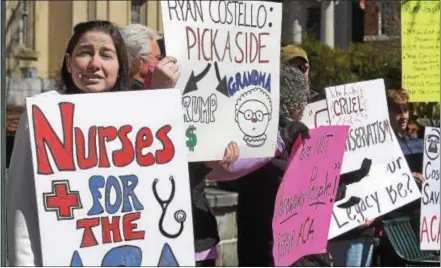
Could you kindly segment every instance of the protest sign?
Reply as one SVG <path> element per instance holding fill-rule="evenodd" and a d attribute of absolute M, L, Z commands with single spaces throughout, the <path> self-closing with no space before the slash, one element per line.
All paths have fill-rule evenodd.
<path fill-rule="evenodd" d="M 388 152 L 394 155 L 400 155 L 396 159 L 386 164 L 382 164 L 371 167 L 369 173 L 363 177 L 358 177 L 357 181 L 347 185 L 345 198 L 334 203 L 333 215 L 329 233 L 329 239 L 330 239 L 347 232 L 361 225 L 367 220 L 371 220 L 388 213 L 420 198 L 421 194 L 415 182 L 406 160 L 400 150 L 398 143 L 394 143 L 395 150 Z M 344 180 L 342 175 L 341 180 Z"/>
<path fill-rule="evenodd" d="M 393 145 L 397 142 L 389 121 L 389 116 L 386 99 L 384 83 L 382 79 L 367 81 L 348 84 L 326 88 L 327 104 L 331 125 L 349 125 L 350 128 L 346 144 L 345 152 L 341 174 L 359 169 L 364 158 L 372 159 L 373 165 L 381 164 L 385 164 L 393 160 L 401 151 Z"/>
<path fill-rule="evenodd" d="M 161 1 L 162 17 L 167 55 L 175 57 L 180 64 L 180 77 L 176 86 L 183 89 L 182 104 L 184 113 L 186 144 L 189 150 L 188 161 L 206 161 L 222 159 L 227 144 L 232 140 L 238 142 L 242 157 L 272 157 L 275 153 L 279 113 L 279 81 L 282 4 L 264 1 L 171 1 Z"/>
<path fill-rule="evenodd" d="M 194 246 L 188 166 L 183 133 L 184 128 L 180 106 L 181 96 L 179 89 L 168 90 L 50 96 L 26 98 L 30 132 L 41 245 L 43 266 L 158 266 L 195 266 Z"/>
<path fill-rule="evenodd" d="M 312 103 L 309 103 L 305 108 L 302 120 L 301 121 L 309 128 L 317 128 L 321 126 L 328 126 L 330 125 L 329 120 L 329 114 L 328 112 L 326 100 L 323 100 Z"/>
<path fill-rule="evenodd" d="M 401 29 L 402 51 L 402 83 L 404 88 L 408 90 L 409 94 L 409 102 L 439 102 L 440 96 L 440 1 L 404 1 L 401 5 Z"/>
<path fill-rule="evenodd" d="M 423 165 L 423 173 L 425 180 L 422 187 L 421 206 L 420 237 L 420 246 L 421 250 L 440 250 L 440 177 L 440 128 L 425 127 L 425 131 Z"/>
<path fill-rule="evenodd" d="M 298 149 L 293 149 L 293 158 L 286 171 L 276 197 L 273 221 L 273 235 L 274 239 L 273 254 L 276 266 L 289 266 L 303 256 L 318 253 L 322 253 L 326 250 L 330 219 L 339 181 L 341 165 L 344 151 L 344 145 L 349 127 L 343 126 L 329 126 L 310 130 L 310 138 L 302 145 L 297 142 Z"/>

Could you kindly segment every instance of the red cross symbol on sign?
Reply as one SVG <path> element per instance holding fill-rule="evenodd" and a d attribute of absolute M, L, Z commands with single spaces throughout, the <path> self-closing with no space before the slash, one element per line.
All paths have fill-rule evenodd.
<path fill-rule="evenodd" d="M 52 192 L 47 193 L 43 193 L 44 206 L 46 211 L 55 211 L 57 216 L 57 220 L 69 220 L 74 219 L 73 210 L 82 208 L 79 192 L 70 190 L 69 181 L 65 180 L 60 181 L 52 181 Z"/>

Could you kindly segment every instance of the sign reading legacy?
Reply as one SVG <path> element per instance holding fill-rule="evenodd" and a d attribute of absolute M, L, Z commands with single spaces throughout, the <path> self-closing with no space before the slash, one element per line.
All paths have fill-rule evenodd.
<path fill-rule="evenodd" d="M 279 79 L 280 57 L 274 57 L 274 51 L 280 51 L 282 4 L 260 1 L 180 1 L 170 0 L 161 2 L 162 16 L 167 54 L 176 58 L 180 65 L 180 77 L 176 86 L 183 89 L 182 95 L 183 116 L 187 129 L 185 133 L 189 155 L 189 161 L 203 161 L 218 160 L 223 157 L 225 146 L 232 140 L 238 142 L 241 152 L 241 157 L 273 157 L 275 152 L 279 107 Z"/>

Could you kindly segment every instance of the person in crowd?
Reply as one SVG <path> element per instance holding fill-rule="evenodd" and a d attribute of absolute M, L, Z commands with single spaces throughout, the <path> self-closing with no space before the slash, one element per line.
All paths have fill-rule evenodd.
<path fill-rule="evenodd" d="M 65 94 L 94 93 L 112 91 L 122 91 L 130 87 L 131 81 L 128 55 L 126 46 L 118 28 L 108 21 L 89 21 L 75 26 L 73 34 L 67 46 L 61 70 L 58 90 L 41 93 L 46 95 Z M 7 185 L 7 215 L 8 245 L 8 261 L 11 266 L 42 266 L 42 255 L 40 241 L 34 179 L 29 132 L 26 112 L 24 112 L 20 119 L 15 139 L 9 172 L 9 179 Z"/>
<path fill-rule="evenodd" d="M 174 87 L 179 76 L 177 60 L 169 56 L 165 57 L 165 46 L 159 36 L 156 32 L 143 25 L 137 24 L 132 24 L 123 29 L 123 35 L 126 41 L 133 60 L 132 71 L 135 86 L 131 89 L 136 90 L 170 88 Z M 218 255 L 216 246 L 220 239 L 218 233 L 216 218 L 205 194 L 205 177 L 210 172 L 213 167 L 218 167 L 228 169 L 230 164 L 236 160 L 239 156 L 239 150 L 236 143 L 231 142 L 227 147 L 223 161 L 219 162 L 216 161 L 207 163 L 201 162 L 195 162 L 189 163 L 189 170 L 192 205 L 193 226 L 195 239 L 196 261 L 196 266 L 214 266 Z M 158 73 L 160 80 L 156 80 Z M 162 50 L 161 48 L 160 43 L 162 43 Z M 164 57 L 161 61 L 160 57 Z"/>
<path fill-rule="evenodd" d="M 272 247 L 272 219 L 276 194 L 285 170 L 292 147 L 298 137 L 305 139 L 309 137 L 308 128 L 299 120 L 307 103 L 309 92 L 309 87 L 304 74 L 298 69 L 286 64 L 282 64 L 280 72 L 280 113 L 278 139 L 275 158 L 240 159 L 235 162 L 228 171 L 220 169 L 214 169 L 207 177 L 216 181 L 236 180 L 235 190 L 239 192 L 239 196 L 237 212 L 238 238 L 238 250 L 239 266 L 273 266 Z M 320 263 L 326 266 L 327 261 Z M 320 261 L 313 263 L 317 266 Z"/>
<path fill-rule="evenodd" d="M 287 45 L 282 47 L 281 52 L 281 62 L 287 64 L 300 70 L 304 73 L 306 80 L 309 81 L 309 60 L 307 54 L 305 50 L 297 46 L 293 45 Z"/>
<path fill-rule="evenodd" d="M 417 124 L 410 118 L 411 114 L 408 93 L 405 89 L 401 88 L 399 89 L 392 89 L 388 91 L 387 97 L 387 101 L 389 109 L 389 114 L 390 122 L 396 136 L 401 149 L 414 176 L 419 182 L 424 182 L 424 176 L 422 175 L 423 151 L 423 143 L 417 136 Z"/>
<path fill-rule="evenodd" d="M 92 93 L 129 90 L 132 82 L 129 54 L 119 28 L 107 21 L 96 20 L 80 23 L 75 26 L 72 37 L 68 43 L 60 73 L 60 78 L 57 90 L 42 93 L 40 96 L 46 95 Z M 8 261 L 11 266 L 42 266 L 42 257 L 36 199 L 29 130 L 26 112 L 24 112 L 20 119 L 12 154 L 7 185 L 7 225 Z M 236 144 L 230 143 L 226 149 L 225 155 L 222 161 L 213 163 L 201 163 L 204 167 L 216 164 L 215 166 L 228 168 L 238 158 L 239 152 Z M 213 221 L 210 228 L 214 229 L 212 237 L 207 236 L 207 242 L 202 244 L 202 249 L 214 247 L 219 239 L 217 235 L 216 220 L 212 217 L 206 216 Z M 192 195 L 194 206 L 201 206 L 200 198 L 196 198 Z M 193 175 L 198 178 L 203 178 L 205 173 Z M 197 188 L 201 183 L 191 181 L 198 186 L 191 188 Z M 195 224 L 201 227 L 201 222 Z M 208 219 L 205 224 L 209 225 Z"/>
<path fill-rule="evenodd" d="M 389 111 L 390 122 L 407 163 L 420 191 L 425 178 L 422 174 L 423 166 L 423 141 L 417 138 L 416 124 L 410 118 L 411 112 L 408 93 L 406 89 L 401 88 L 399 89 L 390 89 L 387 93 L 387 100 Z M 420 226 L 420 206 L 421 208 L 420 198 L 406 205 L 383 216 L 382 219 L 387 220 L 398 218 L 404 216 L 410 217 L 414 232 L 418 235 Z M 381 231 L 380 242 L 378 252 L 381 266 L 392 266 L 401 265 L 397 259 L 390 241 L 383 231 Z"/>
<path fill-rule="evenodd" d="M 294 45 L 282 45 L 281 52 L 281 63 L 285 63 L 289 65 L 299 69 L 305 76 L 306 80 L 310 83 L 310 62 L 307 54 L 304 49 Z M 310 94 L 309 99 L 313 101 L 319 97 L 319 93 L 311 89 L 311 84 L 310 86 Z"/>
<path fill-rule="evenodd" d="M 394 263 L 387 261 L 392 259 L 390 252 L 391 249 L 386 237 L 382 236 L 382 231 L 381 220 L 399 217 L 404 215 L 411 216 L 419 220 L 420 200 L 416 201 L 376 219 L 371 219 L 367 221 L 360 227 L 331 240 L 328 245 L 328 250 L 330 251 L 336 266 L 360 266 L 367 267 L 372 265 L 376 256 L 374 248 L 380 236 L 380 243 L 376 252 L 381 253 L 380 258 L 384 265 L 388 266 Z M 424 178 L 421 173 L 422 167 L 422 146 L 420 141 L 416 136 L 416 132 L 414 126 L 410 131 L 409 126 L 410 107 L 408 101 L 408 93 L 403 89 L 394 89 L 388 91 L 387 98 L 391 126 L 398 140 L 399 144 L 417 184 L 421 185 Z M 342 175 L 340 180 L 343 188 L 350 181 L 357 181 L 369 173 L 369 169 L 370 165 L 366 165 L 363 174 L 355 174 L 351 173 Z M 342 194 L 344 195 L 344 189 Z"/>
<path fill-rule="evenodd" d="M 161 49 L 158 42 L 162 37 L 155 31 L 141 24 L 130 24 L 122 30 L 123 37 L 127 45 L 131 60 L 131 74 L 133 79 L 132 90 L 151 89 L 158 89 L 173 88 L 175 85 L 180 74 L 176 59 L 172 57 L 164 57 L 161 53 Z"/>

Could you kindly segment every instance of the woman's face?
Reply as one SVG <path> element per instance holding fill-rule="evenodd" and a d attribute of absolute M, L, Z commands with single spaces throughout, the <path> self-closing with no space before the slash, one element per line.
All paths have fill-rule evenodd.
<path fill-rule="evenodd" d="M 71 55 L 66 54 L 67 60 L 67 69 L 70 74 L 75 85 L 82 91 L 88 93 L 108 91 L 113 88 L 118 78 L 119 64 L 114 43 L 110 36 L 101 32 L 91 31 L 83 34 L 74 49 Z"/>
<path fill-rule="evenodd" d="M 389 113 L 390 117 L 391 123 L 395 131 L 401 132 L 405 130 L 406 130 L 408 124 L 409 118 L 409 109 L 403 108 L 405 107 L 396 106 L 392 107 Z"/>

